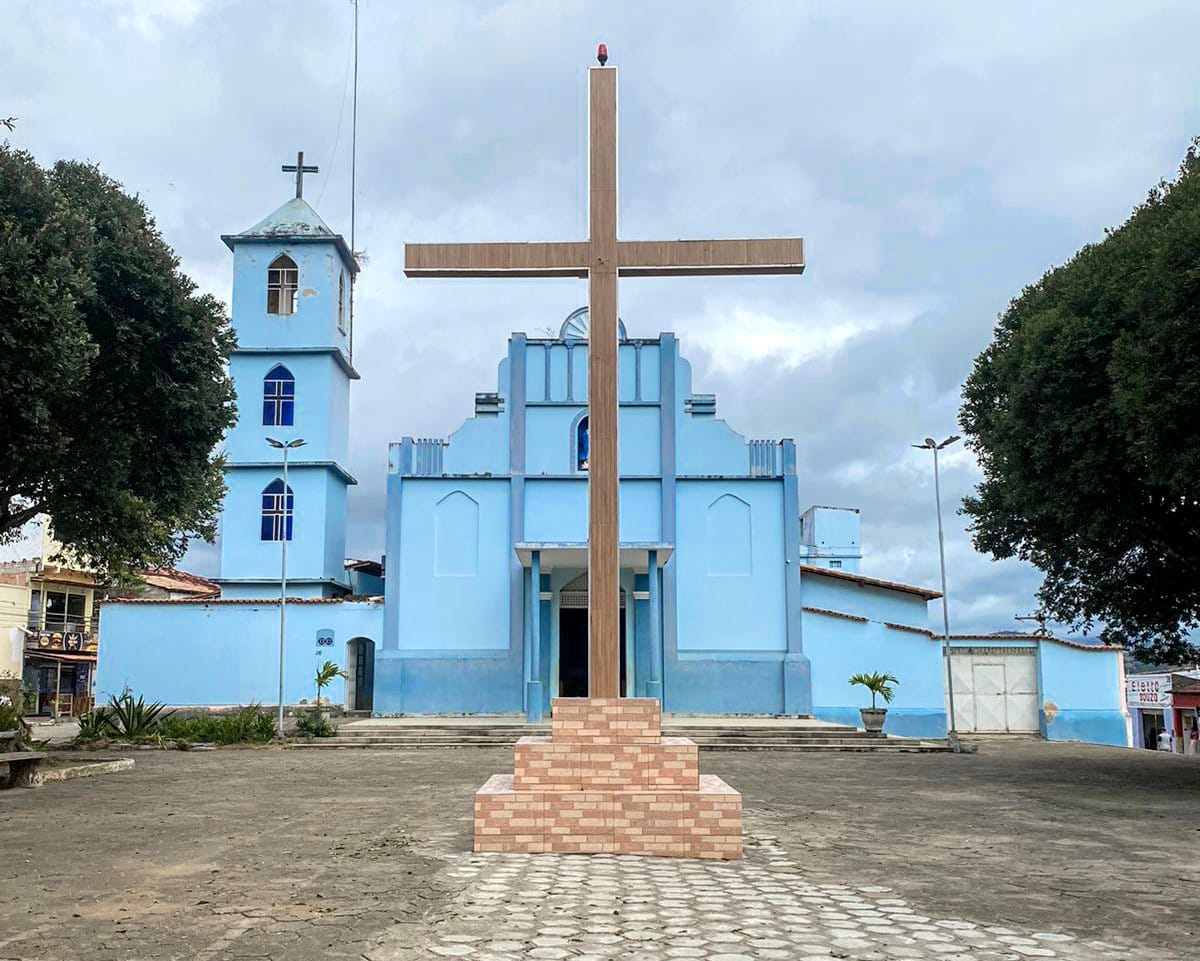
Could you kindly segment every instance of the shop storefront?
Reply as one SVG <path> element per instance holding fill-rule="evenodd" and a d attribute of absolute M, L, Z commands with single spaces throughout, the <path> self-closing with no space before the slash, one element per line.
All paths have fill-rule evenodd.
<path fill-rule="evenodd" d="M 97 654 L 84 652 L 76 653 L 37 648 L 26 650 L 23 683 L 26 701 L 25 709 L 27 713 L 40 716 L 69 716 L 89 710 L 93 704 L 92 692 Z"/>
<path fill-rule="evenodd" d="M 1200 754 L 1200 740 L 1192 737 L 1193 730 L 1200 732 L 1200 672 L 1163 672 L 1163 673 L 1129 674 L 1126 679 L 1127 700 L 1132 722 L 1134 747 L 1164 751 L 1168 745 L 1175 754 Z M 1170 737 L 1169 742 L 1162 737 L 1165 731 Z"/>

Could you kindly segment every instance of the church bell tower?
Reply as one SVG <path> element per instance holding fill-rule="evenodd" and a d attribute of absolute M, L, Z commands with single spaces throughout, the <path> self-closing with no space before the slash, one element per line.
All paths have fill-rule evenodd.
<path fill-rule="evenodd" d="M 237 394 L 238 420 L 226 437 L 226 493 L 221 524 L 221 584 L 223 597 L 273 597 L 279 593 L 282 539 L 287 538 L 288 596 L 333 598 L 350 592 L 344 569 L 347 487 L 357 481 L 347 472 L 350 381 L 359 378 L 351 362 L 350 297 L 352 280 L 358 268 L 343 237 L 334 233 L 302 197 L 303 175 L 317 170 L 304 166 L 302 153 L 295 166 L 297 195 L 253 227 L 221 238 L 233 253 L 232 321 L 239 343 L 229 363 Z M 289 449 L 287 485 L 283 480 L 282 452 L 267 439 L 287 443 L 302 440 L 304 445 Z"/>

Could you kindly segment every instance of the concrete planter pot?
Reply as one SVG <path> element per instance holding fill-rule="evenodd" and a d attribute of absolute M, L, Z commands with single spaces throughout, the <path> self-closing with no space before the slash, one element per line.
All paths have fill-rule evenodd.
<path fill-rule="evenodd" d="M 864 730 L 869 733 L 876 734 L 881 734 L 885 721 L 887 713 L 887 708 L 861 708 L 860 713 L 863 724 Z"/>

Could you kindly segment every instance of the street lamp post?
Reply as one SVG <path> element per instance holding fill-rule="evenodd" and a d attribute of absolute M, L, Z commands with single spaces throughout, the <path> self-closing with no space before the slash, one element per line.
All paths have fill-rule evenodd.
<path fill-rule="evenodd" d="M 940 500 L 940 484 L 938 458 L 938 452 L 961 439 L 958 435 L 952 435 L 939 443 L 929 436 L 920 444 L 913 444 L 913 448 L 933 450 L 935 485 L 935 500 L 938 528 L 938 539 L 943 613 L 943 655 L 945 666 L 949 713 L 949 733 L 953 735 L 957 734 L 952 675 L 945 564 L 943 527 Z"/>
<path fill-rule="evenodd" d="M 290 514 L 289 509 L 290 490 L 288 484 L 288 451 L 305 445 L 305 441 L 299 438 L 286 442 L 269 437 L 265 439 L 271 447 L 282 450 L 283 463 L 282 474 L 283 489 L 282 498 L 281 545 L 281 578 L 279 628 L 279 662 L 277 736 L 281 740 L 284 734 L 285 637 L 286 619 L 287 553 Z"/>

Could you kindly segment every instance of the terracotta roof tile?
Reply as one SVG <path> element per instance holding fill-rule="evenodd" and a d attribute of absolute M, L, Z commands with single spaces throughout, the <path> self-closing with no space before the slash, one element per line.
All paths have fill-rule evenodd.
<path fill-rule="evenodd" d="M 806 564 L 799 564 L 802 574 L 812 574 L 834 578 L 852 582 L 865 586 L 897 591 L 916 595 L 928 600 L 938 599 L 942 596 L 940 592 L 927 588 L 874 578 L 855 573 Z"/>
<path fill-rule="evenodd" d="M 209 605 L 213 606 L 236 605 L 277 605 L 279 599 L 275 597 L 269 598 L 229 598 L 198 597 L 177 599 L 165 598 L 123 598 L 109 599 L 98 603 L 104 606 L 119 604 L 162 605 Z M 348 596 L 337 598 L 311 598 L 289 597 L 288 604 L 339 604 L 352 601 L 382 603 L 383 596 Z"/>
<path fill-rule="evenodd" d="M 826 609 L 807 606 L 803 606 L 802 611 L 816 614 L 824 616 L 840 618 L 862 623 L 867 623 L 869 619 L 862 616 Z"/>

